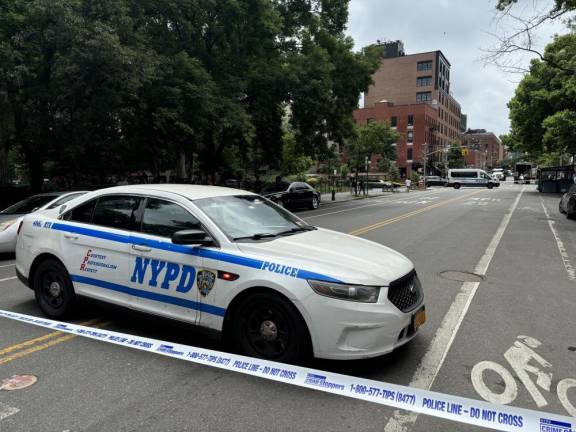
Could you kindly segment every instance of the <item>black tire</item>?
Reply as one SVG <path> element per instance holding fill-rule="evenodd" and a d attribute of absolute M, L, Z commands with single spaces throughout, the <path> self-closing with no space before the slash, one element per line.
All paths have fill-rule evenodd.
<path fill-rule="evenodd" d="M 307 359 L 310 355 L 310 340 L 307 326 L 296 308 L 289 302 L 278 295 L 271 293 L 256 293 L 241 300 L 232 317 L 231 329 L 236 350 L 247 356 L 267 359 L 281 362 L 300 363 Z"/>
<path fill-rule="evenodd" d="M 73 286 L 66 268 L 57 259 L 49 259 L 40 263 L 33 276 L 32 286 L 35 293 L 35 297 L 38 304 L 43 313 L 50 318 L 59 319 L 67 317 L 71 315 L 76 305 L 76 297 Z"/>
<path fill-rule="evenodd" d="M 456 183 L 453 185 L 454 189 L 460 189 L 461 185 L 458 183 Z"/>
<path fill-rule="evenodd" d="M 567 207 L 566 216 L 569 220 L 570 219 L 576 220 L 576 200 L 572 199 L 570 199 L 567 204 L 566 209 Z"/>
<path fill-rule="evenodd" d="M 428 183 L 427 182 L 426 187 L 430 187 L 431 185 L 432 184 Z"/>
<path fill-rule="evenodd" d="M 493 189 L 494 185 L 493 183 L 488 183 L 487 186 L 488 189 Z"/>
<path fill-rule="evenodd" d="M 319 206 L 319 200 L 317 196 L 313 196 L 312 199 L 310 206 L 311 209 L 317 209 Z"/>

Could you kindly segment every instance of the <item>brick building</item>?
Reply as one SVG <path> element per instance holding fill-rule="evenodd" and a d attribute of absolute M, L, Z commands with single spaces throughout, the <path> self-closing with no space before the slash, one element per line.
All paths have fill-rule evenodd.
<path fill-rule="evenodd" d="M 428 115 L 427 134 L 419 134 L 419 138 L 413 141 L 413 158 L 411 163 L 404 156 L 399 142 L 398 166 L 408 173 L 419 167 L 417 165 L 422 159 L 421 155 L 416 157 L 414 152 L 421 152 L 421 148 L 426 144 L 429 152 L 437 152 L 430 156 L 427 172 L 436 173 L 446 157 L 442 149 L 449 147 L 452 142 L 461 140 L 462 115 L 460 105 L 450 93 L 450 63 L 440 50 L 430 52 L 406 55 L 401 41 L 395 41 L 372 46 L 381 50 L 382 59 L 379 68 L 372 77 L 373 82 L 365 96 L 363 109 L 370 110 L 380 107 L 376 112 L 383 113 L 381 105 L 392 103 L 399 116 L 403 106 L 412 107 L 405 109 L 414 110 L 416 105 L 424 105 L 429 108 L 419 108 Z M 367 118 L 371 114 L 356 114 L 356 118 Z M 373 119 L 384 120 L 375 115 Z M 418 127 L 417 122 L 413 127 Z"/>
<path fill-rule="evenodd" d="M 463 136 L 463 144 L 468 150 L 465 158 L 467 167 L 472 167 L 490 170 L 491 169 L 499 166 L 504 158 L 504 147 L 497 136 L 493 132 L 488 132 L 484 129 L 478 129 L 472 130 L 468 129 Z"/>
<path fill-rule="evenodd" d="M 397 162 L 401 175 L 409 175 L 423 166 L 423 145 L 434 141 L 434 130 L 437 120 L 437 110 L 427 103 L 420 103 L 401 105 L 396 105 L 390 102 L 380 102 L 370 108 L 360 109 L 354 112 L 355 121 L 362 125 L 372 121 L 388 121 L 397 131 L 402 136 L 396 144 L 396 148 L 398 157 Z M 373 155 L 370 167 L 371 172 L 376 172 L 380 155 Z"/>

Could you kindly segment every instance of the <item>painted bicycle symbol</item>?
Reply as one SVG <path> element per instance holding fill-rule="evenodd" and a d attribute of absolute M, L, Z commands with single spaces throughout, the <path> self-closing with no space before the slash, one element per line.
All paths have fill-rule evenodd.
<path fill-rule="evenodd" d="M 541 391 L 552 392 L 552 380 L 553 374 L 549 370 L 553 365 L 534 350 L 543 344 L 535 338 L 520 335 L 508 350 L 504 353 L 504 357 L 513 371 L 528 391 L 536 404 L 540 408 L 547 406 L 548 402 Z M 481 361 L 474 366 L 471 373 L 472 384 L 479 395 L 487 401 L 499 404 L 510 404 L 515 400 L 518 394 L 518 384 L 510 371 L 498 363 L 490 361 Z M 568 395 L 571 388 L 576 393 L 576 378 L 567 378 L 558 382 L 555 390 L 560 403 L 570 415 L 576 417 L 576 405 L 569 400 Z M 484 377 L 485 371 L 490 371 L 498 375 L 502 380 L 505 389 L 500 393 L 496 392 L 486 384 Z"/>

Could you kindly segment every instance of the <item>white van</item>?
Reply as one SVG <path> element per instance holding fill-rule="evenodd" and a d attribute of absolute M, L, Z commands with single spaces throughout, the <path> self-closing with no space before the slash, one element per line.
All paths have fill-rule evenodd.
<path fill-rule="evenodd" d="M 482 187 L 486 187 L 489 189 L 499 186 L 499 181 L 491 176 L 483 170 L 479 169 L 470 168 L 468 169 L 450 169 L 448 172 L 447 186 L 451 186 L 458 190 L 461 186 Z"/>

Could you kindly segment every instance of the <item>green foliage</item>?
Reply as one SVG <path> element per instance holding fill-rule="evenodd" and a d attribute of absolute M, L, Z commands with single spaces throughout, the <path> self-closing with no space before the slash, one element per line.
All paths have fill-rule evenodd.
<path fill-rule="evenodd" d="M 453 142 L 448 152 L 447 158 L 448 168 L 452 169 L 463 168 L 465 167 L 465 159 L 462 153 L 462 148 L 460 144 L 456 142 Z"/>
<path fill-rule="evenodd" d="M 286 163 L 282 125 L 287 106 L 290 110 L 289 120 L 294 142 L 289 145 L 317 161 L 331 158 L 328 141 L 342 143 L 355 134 L 352 112 L 357 106 L 360 92 L 366 90 L 379 63 L 373 53 L 354 53 L 352 40 L 345 35 L 349 0 L 221 0 L 217 1 L 199 0 L 0 0 L 0 158 L 9 147 L 17 146 L 26 158 L 35 188 L 39 188 L 45 166 L 80 180 L 97 176 L 102 183 L 108 174 L 137 170 L 157 172 L 175 167 L 181 159 L 194 157 L 202 175 L 255 171 L 264 165 L 274 168 Z M 303 158 L 289 169 L 301 170 Z"/>
<path fill-rule="evenodd" d="M 553 42 L 546 47 L 545 56 L 563 68 L 559 68 L 538 60 L 533 60 L 530 69 L 530 73 L 525 76 L 516 90 L 515 95 L 509 103 L 512 132 L 514 138 L 513 148 L 536 157 L 546 152 L 555 152 L 576 153 L 574 141 L 568 129 L 574 126 L 574 118 L 576 111 L 576 74 L 567 71 L 576 69 L 576 34 L 572 33 L 556 37 Z"/>
<path fill-rule="evenodd" d="M 391 128 L 389 122 L 371 122 L 366 125 L 356 126 L 356 134 L 354 138 L 350 140 L 348 147 L 349 164 L 352 170 L 357 172 L 364 171 L 366 157 L 370 160 L 373 154 L 381 155 L 390 160 L 396 160 L 396 148 L 392 145 L 399 140 L 400 134 Z"/>
<path fill-rule="evenodd" d="M 570 11 L 576 9 L 576 0 L 554 0 L 554 5 L 550 12 L 553 13 L 557 13 L 563 11 Z M 498 0 L 496 7 L 498 10 L 502 11 L 515 4 L 519 2 L 519 0 Z"/>
<path fill-rule="evenodd" d="M 284 175 L 304 175 L 314 163 L 313 159 L 299 151 L 298 150 L 296 140 L 294 135 L 287 132 L 284 136 L 282 154 L 281 170 Z"/>

